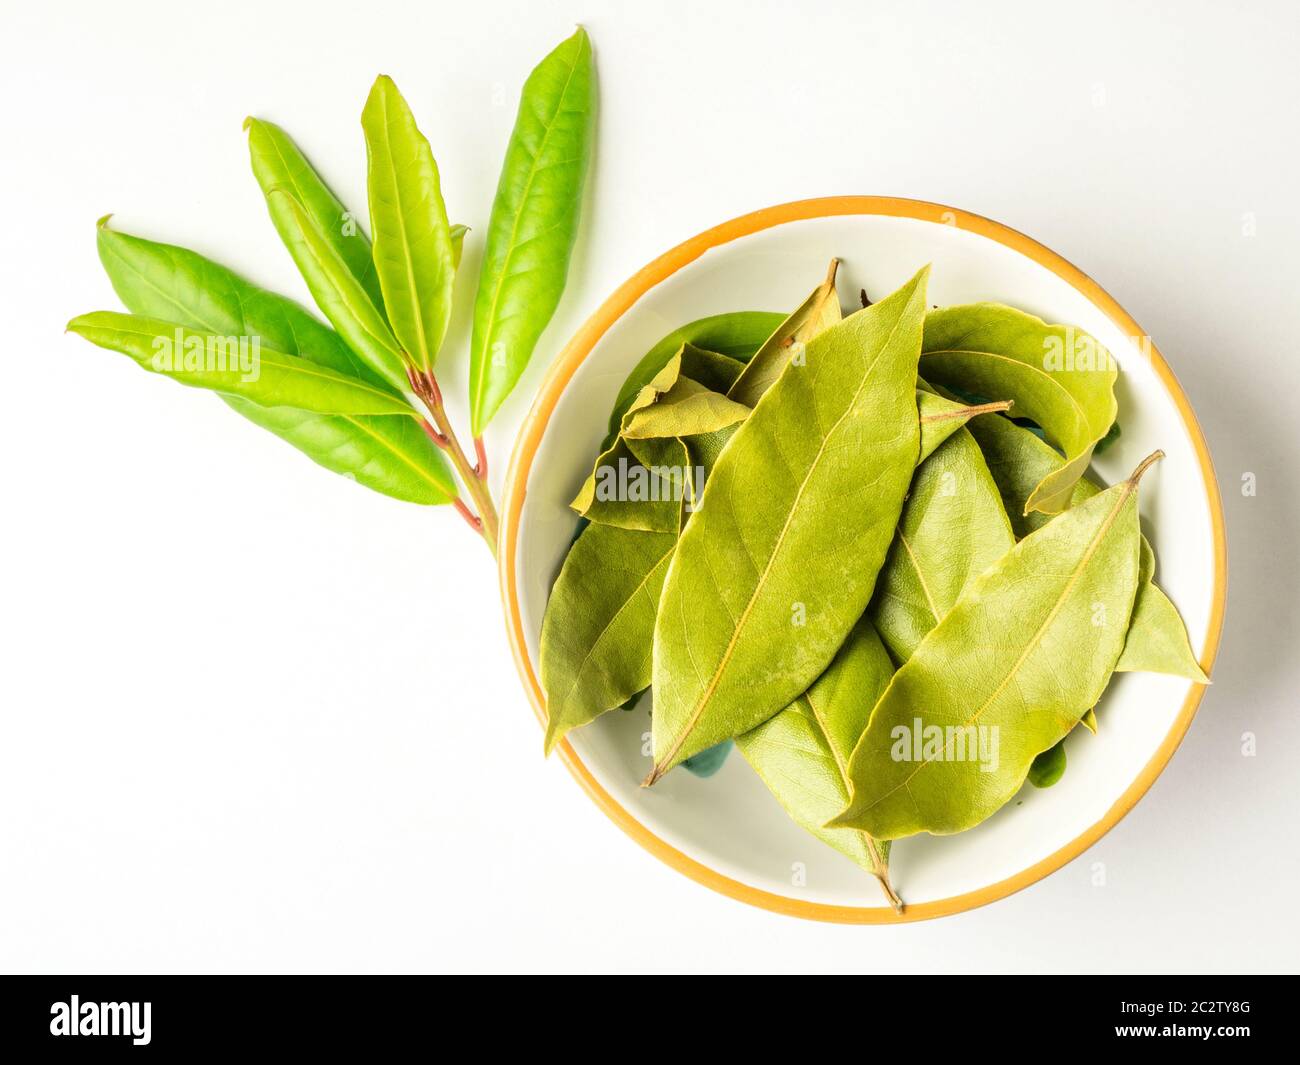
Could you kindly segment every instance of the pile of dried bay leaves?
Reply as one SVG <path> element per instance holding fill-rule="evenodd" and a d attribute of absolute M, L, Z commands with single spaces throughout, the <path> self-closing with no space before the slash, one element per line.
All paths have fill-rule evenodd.
<path fill-rule="evenodd" d="M 1151 670 L 1205 682 L 1176 609 L 1154 582 L 1154 554 L 1138 527 L 1137 484 L 1159 452 L 1107 490 L 1085 477 L 1093 452 L 1118 435 L 1114 358 L 1089 335 L 991 302 L 927 310 L 927 267 L 887 298 L 843 318 L 832 265 L 825 280 L 791 316 L 742 311 L 695 321 L 665 338 L 640 362 L 622 389 L 596 466 L 572 505 L 584 520 L 553 587 L 541 635 L 541 675 L 548 705 L 547 751 L 571 730 L 652 691 L 653 783 L 679 764 L 707 775 L 733 742 L 796 822 L 879 878 L 895 907 L 902 907 L 888 876 L 889 841 L 921 832 L 949 835 L 973 827 L 1009 801 L 1026 781 L 1050 785 L 1065 771 L 1063 740 L 1079 724 L 1096 731 L 1094 708 L 1115 671 Z"/>

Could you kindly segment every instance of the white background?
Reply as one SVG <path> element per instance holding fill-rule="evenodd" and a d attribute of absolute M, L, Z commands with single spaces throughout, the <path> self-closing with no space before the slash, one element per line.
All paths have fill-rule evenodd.
<path fill-rule="evenodd" d="M 0 85 L 3 230 L 5 500 L 0 537 L 0 969 L 25 971 L 754 970 L 783 972 L 1293 970 L 1297 967 L 1297 608 L 1300 213 L 1297 204 L 1300 17 L 1293 3 L 717 3 L 330 3 L 5 3 Z M 1226 634 L 1212 687 L 1183 746 L 1144 801 L 1097 846 L 1045 881 L 999 904 L 943 921 L 893 928 L 824 927 L 749 909 L 690 882 L 638 849 L 587 800 L 557 761 L 547 762 L 506 645 L 493 564 L 452 513 L 391 502 L 325 472 L 202 393 L 178 388 L 62 332 L 71 315 L 118 305 L 94 255 L 94 219 L 111 210 L 120 229 L 193 247 L 267 285 L 307 299 L 249 175 L 242 118 L 251 113 L 285 124 L 348 204 L 365 206 L 360 107 L 377 72 L 394 75 L 435 148 L 452 217 L 472 226 L 465 271 L 472 278 L 519 87 L 528 69 L 580 21 L 595 40 L 602 100 L 592 195 L 566 298 L 529 372 L 489 434 L 498 488 L 514 433 L 547 361 L 615 284 L 672 244 L 730 216 L 790 199 L 839 193 L 895 194 L 944 202 L 998 219 L 1043 241 L 1099 280 L 1152 334 L 1195 404 L 1218 467 L 1229 528 L 1231 588 Z M 442 375 L 452 398 L 463 395 L 468 283 Z M 1257 736 L 1257 755 L 1242 757 L 1242 733 Z"/>

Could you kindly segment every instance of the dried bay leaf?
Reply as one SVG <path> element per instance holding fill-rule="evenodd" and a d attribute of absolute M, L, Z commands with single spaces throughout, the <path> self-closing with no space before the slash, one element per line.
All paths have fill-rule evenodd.
<path fill-rule="evenodd" d="M 748 363 L 728 393 L 728 397 L 752 408 L 776 380 L 799 347 L 827 328 L 841 321 L 842 313 L 834 283 L 840 260 L 832 259 L 825 279 L 796 310 L 775 329 Z"/>
<path fill-rule="evenodd" d="M 650 405 L 630 413 L 625 417 L 621 436 L 626 439 L 656 439 L 670 436 L 683 437 L 715 432 L 737 424 L 748 416 L 751 410 L 690 377 L 682 376 Z"/>
<path fill-rule="evenodd" d="M 962 427 L 919 466 L 868 612 L 895 661 L 906 663 L 927 633 L 948 613 L 968 583 L 1011 550 L 1016 541 L 997 488 L 973 437 Z"/>
<path fill-rule="evenodd" d="M 1149 543 L 1142 537 L 1141 574 L 1127 641 L 1115 671 L 1150 671 L 1184 677 L 1199 683 L 1209 683 L 1192 651 L 1183 621 L 1167 595 L 1154 583 L 1155 557 Z M 1030 431 L 1000 417 L 977 417 L 968 424 L 971 432 L 979 444 L 1003 498 L 1005 507 L 1018 536 L 1026 535 L 1051 520 L 1049 515 L 1025 512 L 1024 505 L 1035 486 L 1054 471 L 1064 467 L 1064 460 L 1053 448 Z M 1072 507 L 1103 490 L 1085 477 L 1075 484 L 1071 497 Z"/>
<path fill-rule="evenodd" d="M 993 402 L 973 406 L 957 402 L 932 392 L 924 382 L 918 382 L 917 395 L 920 430 L 920 447 L 918 466 L 933 453 L 935 449 L 972 418 L 982 414 L 1008 410 L 1012 405 L 1010 401 Z"/>
<path fill-rule="evenodd" d="M 1002 806 L 1020 788 L 1035 757 L 1063 739 L 1102 693 L 1122 650 L 1139 578 L 1138 480 L 1158 454 L 1145 459 L 1129 479 L 1072 508 L 1027 537 L 967 587 L 955 605 L 893 677 L 850 761 L 853 800 L 833 824 L 866 830 L 876 837 L 893 839 L 922 832 L 947 835 L 975 826 Z"/>
<path fill-rule="evenodd" d="M 725 358 L 735 365 L 731 380 L 716 390 L 725 392 L 753 356 L 785 318 L 778 312 L 745 311 L 720 314 L 696 320 L 671 332 L 652 347 L 631 372 L 620 390 L 609 420 L 609 428 L 602 450 L 608 448 L 618 434 L 624 415 L 634 402 L 642 388 L 651 382 L 674 356 L 687 344 Z M 713 384 L 708 380 L 697 377 L 702 383 Z"/>
<path fill-rule="evenodd" d="M 1140 574 L 1138 592 L 1124 650 L 1116 666 L 1116 672 L 1135 671 L 1157 672 L 1183 677 L 1201 684 L 1209 684 L 1210 680 L 1195 659 L 1183 621 L 1172 601 L 1154 582 L 1155 556 L 1150 545 L 1143 536 L 1141 547 Z"/>
<path fill-rule="evenodd" d="M 1014 398 L 1018 415 L 1032 419 L 1063 452 L 1067 461 L 1037 484 L 1025 502 L 1026 512 L 1059 513 L 1069 505 L 1073 487 L 1087 469 L 1094 447 L 1107 435 L 1116 419 L 1114 388 L 1117 372 L 1112 355 L 1092 337 L 1072 326 L 1050 325 L 1038 318 L 999 304 L 982 303 L 938 309 L 927 315 L 920 366 L 922 375 L 932 382 L 982 396 Z"/>
<path fill-rule="evenodd" d="M 668 528 L 658 532 L 637 531 L 613 525 L 588 524 L 571 547 L 548 601 L 541 638 L 541 671 L 549 718 L 544 746 L 547 754 L 567 732 L 627 702 L 650 685 L 654 622 L 663 581 L 683 521 L 698 498 L 699 484 L 692 478 L 688 493 L 675 503 Z M 712 433 L 686 438 L 619 440 L 617 444 L 648 471 L 661 465 L 697 468 L 705 477 L 735 429 L 734 425 Z M 691 771 L 707 776 L 719 768 L 727 751 L 701 752 Z M 653 512 L 664 516 L 666 505 L 656 504 Z"/>
<path fill-rule="evenodd" d="M 576 512 L 594 522 L 643 531 L 676 531 L 680 524 L 680 502 L 697 488 L 683 447 L 672 438 L 708 435 L 734 426 L 747 415 L 748 409 L 703 386 L 694 374 L 716 381 L 722 357 L 685 343 L 637 394 L 623 415 L 618 436 L 602 450 L 588 478 L 570 505 Z M 654 445 L 655 461 L 641 461 L 649 446 L 637 441 L 665 441 L 672 454 L 664 455 L 664 445 Z"/>
<path fill-rule="evenodd" d="M 675 449 L 674 438 L 687 444 L 691 456 L 684 465 L 692 474 L 697 466 L 711 467 L 720 450 L 749 410 L 685 377 L 679 377 L 663 392 L 648 386 L 625 415 L 623 431 L 598 458 L 595 467 L 571 506 L 590 521 L 646 531 L 670 531 L 678 526 L 677 500 L 682 497 L 673 480 L 684 467 L 679 453 L 664 455 L 665 447 Z M 973 416 L 1008 408 L 1008 402 L 969 406 L 918 390 L 921 461 Z M 621 488 L 616 499 L 601 491 L 601 480 Z M 660 380 L 671 372 L 671 365 L 662 372 Z M 688 484 L 696 484 L 698 478 L 687 477 Z"/>
<path fill-rule="evenodd" d="M 780 376 L 722 452 L 699 507 L 685 527 L 666 579 L 654 636 L 654 767 L 647 785 L 692 754 L 754 728 L 793 702 L 824 670 L 867 605 L 899 515 L 920 446 L 915 383 L 928 272 L 926 267 L 894 294 L 819 334 L 806 344 L 804 362 Z"/>
<path fill-rule="evenodd" d="M 592 523 L 583 530 L 566 557 L 548 601 L 540 640 L 540 669 L 548 716 L 544 745 L 548 754 L 567 732 L 619 706 L 648 686 L 651 679 L 651 638 L 662 585 L 677 539 L 675 531 L 666 533 L 636 531 Z"/>
<path fill-rule="evenodd" d="M 877 841 L 859 830 L 825 827 L 850 801 L 848 766 L 851 754 L 867 725 L 874 704 L 888 684 L 894 670 L 890 658 L 869 620 L 861 618 L 829 667 L 814 684 L 789 707 L 735 740 L 738 748 L 794 822 L 878 878 L 896 910 L 902 905 L 888 880 L 888 841 Z"/>
<path fill-rule="evenodd" d="M 1061 779 L 1067 767 L 1067 762 L 1064 738 L 1055 745 L 1034 758 L 1027 775 L 1028 782 L 1039 789 L 1051 787 Z"/>

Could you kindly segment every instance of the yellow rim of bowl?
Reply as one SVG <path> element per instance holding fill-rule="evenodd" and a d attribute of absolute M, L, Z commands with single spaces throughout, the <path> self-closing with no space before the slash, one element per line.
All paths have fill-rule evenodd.
<path fill-rule="evenodd" d="M 793 221 L 848 215 L 874 215 L 903 217 L 950 225 L 984 236 L 1018 252 L 1055 273 L 1105 313 L 1128 336 L 1146 335 L 1129 314 L 1091 278 L 1055 253 L 1025 235 L 986 218 L 939 204 L 891 197 L 843 196 L 796 201 L 743 215 L 697 235 L 660 256 L 621 285 L 580 328 L 552 366 L 523 425 L 514 450 L 505 493 L 498 566 L 509 639 L 519 673 L 540 722 L 545 725 L 544 698 L 527 653 L 517 591 L 518 524 L 535 453 L 558 399 L 576 370 L 613 323 L 649 290 L 711 249 L 751 234 Z M 1193 685 L 1170 732 L 1138 776 L 1099 821 L 1051 855 L 1012 876 L 980 889 L 940 900 L 910 905 L 899 915 L 887 906 L 857 907 L 812 902 L 765 891 L 730 878 L 693 859 L 654 834 L 600 785 L 566 740 L 558 746 L 559 757 L 595 803 L 629 836 L 669 866 L 719 893 L 777 913 L 821 921 L 862 924 L 907 922 L 951 915 L 999 900 L 1032 884 L 1081 854 L 1127 814 L 1157 778 L 1186 734 L 1204 692 L 1203 686 Z M 1216 655 L 1222 628 L 1227 578 L 1226 539 L 1218 486 L 1204 436 L 1184 392 L 1161 354 L 1152 346 L 1151 362 L 1175 403 L 1198 455 L 1214 532 L 1214 599 L 1201 664 L 1208 675 Z"/>

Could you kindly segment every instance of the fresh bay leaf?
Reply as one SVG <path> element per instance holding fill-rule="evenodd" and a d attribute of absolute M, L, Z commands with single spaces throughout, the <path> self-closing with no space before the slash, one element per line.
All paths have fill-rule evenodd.
<path fill-rule="evenodd" d="M 426 505 L 446 504 L 457 498 L 459 491 L 442 452 L 432 442 L 415 417 L 347 415 L 320 415 L 290 407 L 267 407 L 231 396 L 221 397 L 247 420 L 278 436 L 326 468 L 375 491 L 403 501 Z"/>
<path fill-rule="evenodd" d="M 284 240 L 318 307 L 354 352 L 391 387 L 400 390 L 411 387 L 400 348 L 379 306 L 374 303 L 335 249 L 303 207 L 285 191 L 277 188 L 268 193 L 268 201 L 274 204 L 278 215 L 285 219 Z"/>
<path fill-rule="evenodd" d="M 867 726 L 874 705 L 894 673 L 890 658 L 870 622 L 865 617 L 858 622 L 828 668 L 814 684 L 789 707 L 735 740 L 739 750 L 794 821 L 808 832 L 845 855 L 880 880 L 895 907 L 902 907 L 888 881 L 888 842 L 876 841 L 860 830 L 825 827 L 848 803 L 851 795 L 848 774 L 850 756 Z"/>
<path fill-rule="evenodd" d="M 285 131 L 275 124 L 249 117 L 243 125 L 249 136 L 250 161 L 254 175 L 267 199 L 268 210 L 279 234 L 291 251 L 299 224 L 288 216 L 288 203 L 270 198 L 271 189 L 283 189 L 300 205 L 375 306 L 382 308 L 383 301 L 369 240 L 360 227 L 357 217 L 340 202 Z"/>
<path fill-rule="evenodd" d="M 451 313 L 452 293 L 457 258 L 441 190 L 438 170 L 430 145 L 417 126 L 413 114 L 391 78 L 381 75 L 374 83 L 362 114 L 368 161 L 368 195 L 373 237 L 373 255 L 387 316 L 397 339 L 417 370 L 430 371 L 444 338 Z"/>
<path fill-rule="evenodd" d="M 453 255 L 453 267 L 459 268 L 462 256 L 464 239 L 469 230 L 467 226 L 460 224 L 452 224 L 449 229 Z"/>
<path fill-rule="evenodd" d="M 731 382 L 783 320 L 783 315 L 775 312 L 744 311 L 721 314 L 695 320 L 669 333 L 644 355 L 628 376 L 620 390 L 609 420 L 609 429 L 602 450 L 611 445 L 620 428 L 623 417 L 642 389 L 654 379 L 671 359 L 687 345 L 725 357 L 737 364 Z M 697 377 L 719 391 L 726 391 L 731 381 L 723 388 Z"/>
<path fill-rule="evenodd" d="M 997 489 L 974 438 L 962 427 L 918 467 L 868 613 L 895 661 L 906 663 L 921 642 L 954 605 L 969 582 L 1004 556 L 1017 543 Z"/>
<path fill-rule="evenodd" d="M 894 839 L 922 832 L 947 835 L 975 826 L 1007 802 L 1021 786 L 1035 757 L 1062 740 L 1103 692 L 1122 650 L 1139 578 L 1138 480 L 1158 454 L 1146 459 L 1129 479 L 1072 508 L 1028 536 L 968 586 L 954 606 L 893 677 L 850 761 L 853 800 L 833 824 L 866 830 L 876 837 Z"/>
<path fill-rule="evenodd" d="M 746 366 L 727 394 L 730 398 L 748 407 L 753 407 L 780 375 L 793 354 L 816 335 L 842 319 L 842 313 L 835 287 L 835 278 L 840 260 L 832 259 L 825 279 L 796 310 L 777 327 Z"/>
<path fill-rule="evenodd" d="M 67 328 L 101 347 L 127 355 L 145 370 L 166 376 L 182 384 L 236 396 L 266 407 L 291 407 L 323 414 L 380 415 L 403 415 L 414 418 L 415 413 L 404 400 L 387 389 L 335 371 L 302 358 L 266 348 L 258 349 L 253 370 L 244 371 L 235 357 L 224 353 L 235 338 L 194 331 L 172 322 L 102 310 L 74 318 Z M 203 361 L 212 365 L 191 365 L 190 351 L 211 353 Z"/>
<path fill-rule="evenodd" d="M 684 529 L 666 581 L 655 630 L 653 735 L 655 766 L 647 785 L 696 752 L 754 728 L 793 702 L 824 670 L 867 605 L 899 515 L 920 446 L 915 382 L 928 267 L 888 298 L 853 315 L 808 341 L 803 365 L 790 365 L 724 449 L 698 508 Z"/>
<path fill-rule="evenodd" d="M 133 314 L 175 322 L 201 332 L 229 336 L 257 336 L 270 347 L 387 388 L 333 331 L 292 300 L 257 287 L 228 269 L 189 250 L 112 230 L 103 218 L 96 233 L 100 258 L 118 296 Z M 281 437 L 321 465 L 391 497 L 425 505 L 444 504 L 458 494 L 446 460 L 413 417 L 325 415 L 286 407 L 266 407 L 224 394 L 221 398 L 245 418 Z"/>
<path fill-rule="evenodd" d="M 1019 537 L 1027 534 L 1049 522 L 1051 516 L 1025 510 L 1024 505 L 1034 487 L 1065 464 L 1060 454 L 1030 431 L 1000 417 L 979 417 L 970 422 L 970 432 L 975 436 L 1002 495 L 1006 510 Z M 1186 630 L 1175 606 L 1154 581 L 1155 559 L 1150 544 L 1142 537 L 1141 577 L 1125 650 L 1116 667 L 1117 672 L 1144 670 L 1184 677 L 1199 683 L 1209 683 L 1191 649 Z M 1103 490 L 1084 476 L 1072 488 L 1071 505 L 1076 505 Z"/>
<path fill-rule="evenodd" d="M 1069 505 L 1073 487 L 1087 469 L 1094 448 L 1117 420 L 1114 388 L 1117 372 L 1113 357 L 1093 337 L 1071 326 L 1050 325 L 1038 318 L 999 304 L 984 303 L 936 309 L 927 315 L 920 372 L 931 383 L 959 388 L 965 393 L 1015 400 L 1017 416 L 1033 419 L 1065 456 L 1066 462 L 1034 488 L 1026 502 L 1027 512 L 1058 513 Z"/>
<path fill-rule="evenodd" d="M 478 437 L 514 386 L 528 362 L 539 337 L 559 304 L 576 236 L 595 125 L 595 78 L 590 41 L 581 27 L 540 62 L 525 83 L 492 208 L 474 311 L 471 343 L 470 396 L 472 434 Z"/>

